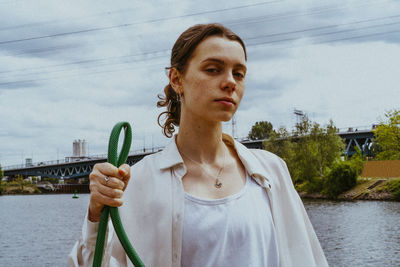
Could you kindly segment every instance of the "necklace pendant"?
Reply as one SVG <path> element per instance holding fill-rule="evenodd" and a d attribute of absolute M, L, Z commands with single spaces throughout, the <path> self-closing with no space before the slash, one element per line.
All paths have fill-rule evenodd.
<path fill-rule="evenodd" d="M 222 183 L 218 181 L 220 180 L 216 179 L 214 186 L 219 189 L 220 188 L 222 187 Z"/>

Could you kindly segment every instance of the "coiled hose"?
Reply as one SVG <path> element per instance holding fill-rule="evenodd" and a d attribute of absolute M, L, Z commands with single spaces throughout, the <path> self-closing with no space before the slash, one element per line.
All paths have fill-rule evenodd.
<path fill-rule="evenodd" d="M 111 215 L 112 222 L 116 233 L 127 255 L 135 267 L 143 267 L 145 266 L 131 244 L 122 225 L 122 224 L 117 207 L 104 206 L 101 215 L 96 243 L 93 265 L 93 267 L 99 267 L 101 266 L 104 250 L 105 239 L 109 215 Z M 108 162 L 117 167 L 121 166 L 122 164 L 126 162 L 129 152 L 132 140 L 132 130 L 130 124 L 127 122 L 119 122 L 113 128 L 110 136 L 108 150 Z M 124 130 L 124 139 L 120 154 L 118 157 L 118 141 L 120 133 L 123 128 Z"/>

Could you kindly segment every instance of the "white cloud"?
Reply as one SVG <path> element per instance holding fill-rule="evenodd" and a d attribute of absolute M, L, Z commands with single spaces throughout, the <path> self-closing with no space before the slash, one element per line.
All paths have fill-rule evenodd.
<path fill-rule="evenodd" d="M 272 38 L 246 39 L 266 35 L 387 16 L 393 16 L 400 8 L 396 1 L 362 1 L 349 3 L 345 1 L 328 4 L 317 1 L 286 1 L 254 6 L 255 1 L 222 3 L 209 1 L 200 6 L 195 1 L 117 1 L 111 5 L 108 1 L 31 2 L 18 1 L 13 4 L 2 5 L 0 9 L 0 111 L 0 165 L 20 164 L 25 158 L 33 156 L 33 161 L 44 161 L 71 155 L 73 139 L 87 139 L 91 155 L 105 153 L 109 132 L 116 121 L 127 120 L 134 128 L 134 149 L 152 145 L 159 146 L 169 141 L 162 135 L 156 120 L 161 110 L 156 108 L 157 94 L 161 93 L 167 81 L 163 68 L 169 64 L 169 50 L 180 33 L 192 24 L 215 21 L 232 23 L 232 29 L 240 34 L 248 44 L 267 42 L 258 46 L 250 45 L 246 94 L 237 115 L 237 136 L 244 137 L 256 121 L 269 120 L 277 127 L 283 125 L 289 128 L 294 124 L 293 108 L 303 109 L 313 119 L 323 124 L 332 118 L 338 127 L 370 125 L 388 109 L 398 108 L 400 74 L 397 66 L 400 61 L 400 39 L 397 34 L 381 35 L 341 42 L 316 44 L 312 42 L 330 40 L 329 38 L 315 39 L 309 34 L 322 33 L 313 31 L 300 34 L 287 34 Z M 10 43 L 1 42 L 80 30 L 110 27 L 120 25 L 111 29 Z M 224 130 L 231 132 L 231 123 L 224 123 Z M 275 38 L 291 40 L 269 44 Z M 381 21 L 387 23 L 397 22 L 395 17 Z M 244 5 L 250 6 L 239 9 L 228 8 Z M 178 18 L 156 21 L 160 18 L 174 17 Z M 219 12 L 207 12 L 217 9 L 225 9 Z M 194 13 L 202 13 L 195 16 L 183 16 Z M 359 24 L 369 26 L 376 22 Z M 393 30 L 393 26 L 382 30 Z M 329 35 L 333 39 L 341 36 Z M 365 30 L 357 33 L 369 33 Z"/>

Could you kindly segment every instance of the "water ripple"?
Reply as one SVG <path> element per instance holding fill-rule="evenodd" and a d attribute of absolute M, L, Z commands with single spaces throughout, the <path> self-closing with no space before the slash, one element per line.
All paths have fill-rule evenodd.
<path fill-rule="evenodd" d="M 0 252 L 1 266 L 66 266 L 67 256 L 78 238 L 89 200 L 89 194 L 82 194 L 79 199 L 72 199 L 72 195 L 59 195 L 7 196 L 0 196 L 1 223 L 0 234 Z M 331 266 L 400 266 L 400 202 L 385 202 L 367 201 L 345 202 L 305 200 L 305 205 L 323 249 Z"/>

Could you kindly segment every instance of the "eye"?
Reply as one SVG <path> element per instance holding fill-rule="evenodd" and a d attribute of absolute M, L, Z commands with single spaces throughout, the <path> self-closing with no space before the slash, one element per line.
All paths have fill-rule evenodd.
<path fill-rule="evenodd" d="M 241 72 L 234 72 L 234 74 L 233 75 L 238 78 L 240 79 L 244 79 L 245 75 Z"/>
<path fill-rule="evenodd" d="M 218 73 L 219 71 L 219 69 L 213 67 L 209 67 L 208 69 L 207 67 L 205 71 L 209 73 Z"/>

